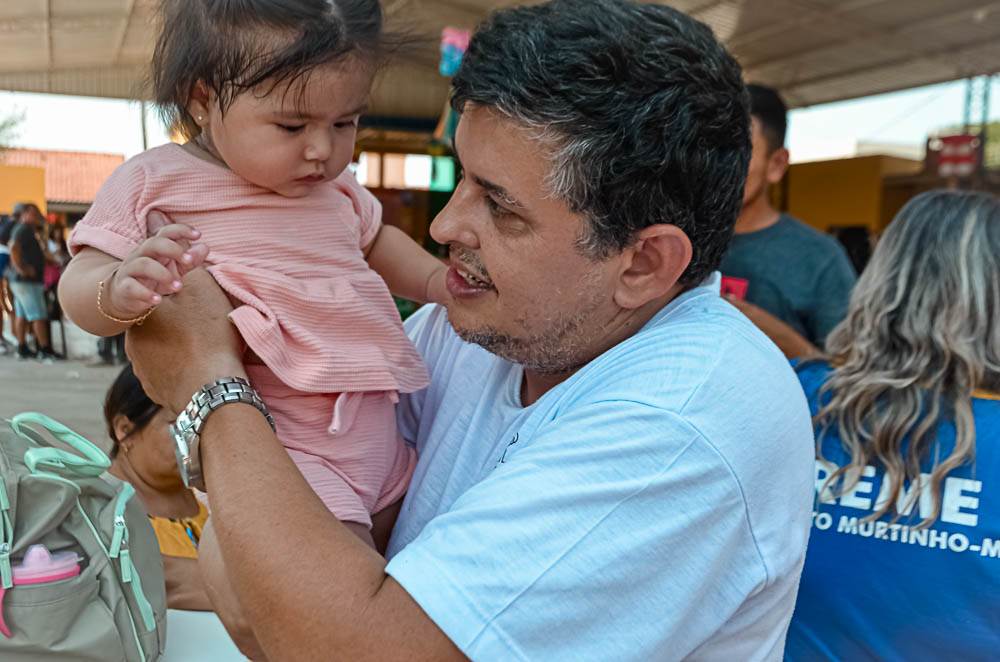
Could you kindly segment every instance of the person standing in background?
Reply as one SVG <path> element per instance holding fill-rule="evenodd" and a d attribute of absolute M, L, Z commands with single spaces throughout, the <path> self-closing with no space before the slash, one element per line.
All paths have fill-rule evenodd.
<path fill-rule="evenodd" d="M 13 212 L 10 216 L 4 215 L 0 221 L 0 353 L 5 355 L 11 353 L 12 347 L 3 334 L 4 312 L 12 312 L 13 307 L 7 308 L 7 294 L 9 286 L 7 282 L 7 273 L 10 263 L 10 259 L 8 243 L 15 227 L 19 221 L 19 216 L 23 205 L 16 203 Z M 13 332 L 13 317 L 11 317 L 12 325 Z"/>
<path fill-rule="evenodd" d="M 831 329 L 844 318 L 856 274 L 842 246 L 833 238 L 774 208 L 768 198 L 768 188 L 782 179 L 789 165 L 789 152 L 784 145 L 787 125 L 787 108 L 775 90 L 752 84 L 747 86 L 751 101 L 751 122 L 752 152 L 741 211 L 735 226 L 735 234 L 721 265 L 724 294 L 743 291 L 744 295 L 730 296 L 729 300 L 739 308 L 780 346 L 788 356 L 801 356 L 817 353 Z M 783 342 L 779 336 L 788 334 L 788 327 L 800 338 L 791 338 L 796 348 L 788 349 L 792 342 Z M 774 317 L 787 327 L 771 324 Z M 727 285 L 734 288 L 727 293 Z"/>
<path fill-rule="evenodd" d="M 26 340 L 29 324 L 34 334 L 38 345 L 37 358 L 47 361 L 64 358 L 52 350 L 49 337 L 48 316 L 44 293 L 44 270 L 46 263 L 46 254 L 37 234 L 44 228 L 45 219 L 36 205 L 28 203 L 24 205 L 21 222 L 13 232 L 10 247 L 11 264 L 15 273 L 11 282 L 15 303 L 15 316 L 21 319 L 15 324 L 14 333 L 18 340 L 17 358 L 36 358 L 36 353 L 29 349 Z"/>

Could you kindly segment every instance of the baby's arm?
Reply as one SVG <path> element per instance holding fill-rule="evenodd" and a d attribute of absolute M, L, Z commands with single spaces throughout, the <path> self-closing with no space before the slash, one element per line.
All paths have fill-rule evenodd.
<path fill-rule="evenodd" d="M 381 227 L 376 237 L 366 252 L 366 258 L 369 264 L 384 280 L 393 294 L 420 303 L 447 303 L 449 296 L 445 283 L 447 266 L 422 248 L 399 228 L 385 225 Z"/>
<path fill-rule="evenodd" d="M 95 335 L 112 336 L 126 330 L 136 320 L 162 301 L 162 296 L 180 291 L 182 275 L 200 265 L 207 255 L 207 248 L 199 244 L 191 245 L 201 234 L 186 225 L 172 225 L 163 228 L 142 243 L 122 261 L 93 248 L 85 247 L 73 258 L 59 282 L 58 292 L 61 305 L 67 316 L 83 329 Z"/>

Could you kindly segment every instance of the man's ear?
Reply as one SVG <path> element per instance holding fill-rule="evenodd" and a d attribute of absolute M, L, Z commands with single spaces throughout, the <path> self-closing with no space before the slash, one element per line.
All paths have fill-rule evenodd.
<path fill-rule="evenodd" d="M 643 229 L 638 233 L 636 241 L 624 251 L 622 267 L 614 294 L 614 300 L 622 308 L 635 309 L 664 296 L 676 285 L 678 280 L 689 264 L 692 256 L 692 246 L 689 238 L 679 227 L 668 224 L 657 224 Z"/>
<path fill-rule="evenodd" d="M 788 169 L 790 156 L 787 148 L 782 147 L 773 151 L 768 158 L 766 172 L 766 177 L 768 184 L 775 184 L 781 181 Z"/>
<path fill-rule="evenodd" d="M 203 81 L 199 80 L 192 85 L 187 107 L 187 112 L 199 126 L 203 127 L 207 124 L 209 116 L 209 110 L 214 98 L 208 87 Z"/>

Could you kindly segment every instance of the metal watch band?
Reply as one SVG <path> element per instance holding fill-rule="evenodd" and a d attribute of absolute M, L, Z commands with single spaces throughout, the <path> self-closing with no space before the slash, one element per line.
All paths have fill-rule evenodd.
<path fill-rule="evenodd" d="M 263 414 L 274 431 L 275 425 L 266 405 L 247 380 L 239 377 L 226 377 L 205 385 L 193 395 L 185 410 L 191 425 L 191 431 L 195 434 L 200 435 L 209 414 L 224 405 L 235 402 L 241 402 L 255 407 Z"/>
<path fill-rule="evenodd" d="M 236 377 L 230 377 L 217 380 L 204 386 L 193 395 L 188 405 L 178 416 L 170 430 L 174 438 L 178 467 L 186 486 L 206 491 L 201 465 L 200 436 L 209 415 L 214 411 L 227 404 L 238 402 L 251 405 L 262 413 L 273 430 L 275 425 L 266 405 L 246 379 Z"/>

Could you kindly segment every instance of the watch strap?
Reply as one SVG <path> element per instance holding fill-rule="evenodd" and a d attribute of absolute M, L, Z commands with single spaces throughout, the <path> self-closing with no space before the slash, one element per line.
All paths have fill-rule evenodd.
<path fill-rule="evenodd" d="M 274 431 L 275 424 L 266 405 L 247 380 L 239 377 L 226 377 L 205 385 L 193 395 L 190 401 L 170 428 L 174 441 L 179 470 L 186 486 L 205 491 L 204 478 L 201 467 L 201 450 L 200 437 L 206 422 L 211 413 L 228 404 L 239 402 L 253 406 L 263 414 Z"/>
<path fill-rule="evenodd" d="M 259 395 L 246 379 L 239 377 L 225 377 L 205 385 L 193 395 L 184 411 L 191 425 L 191 431 L 195 434 L 200 435 L 209 415 L 226 404 L 238 402 L 250 405 L 258 409 L 264 415 L 273 431 L 275 427 L 273 419 L 266 405 Z"/>

